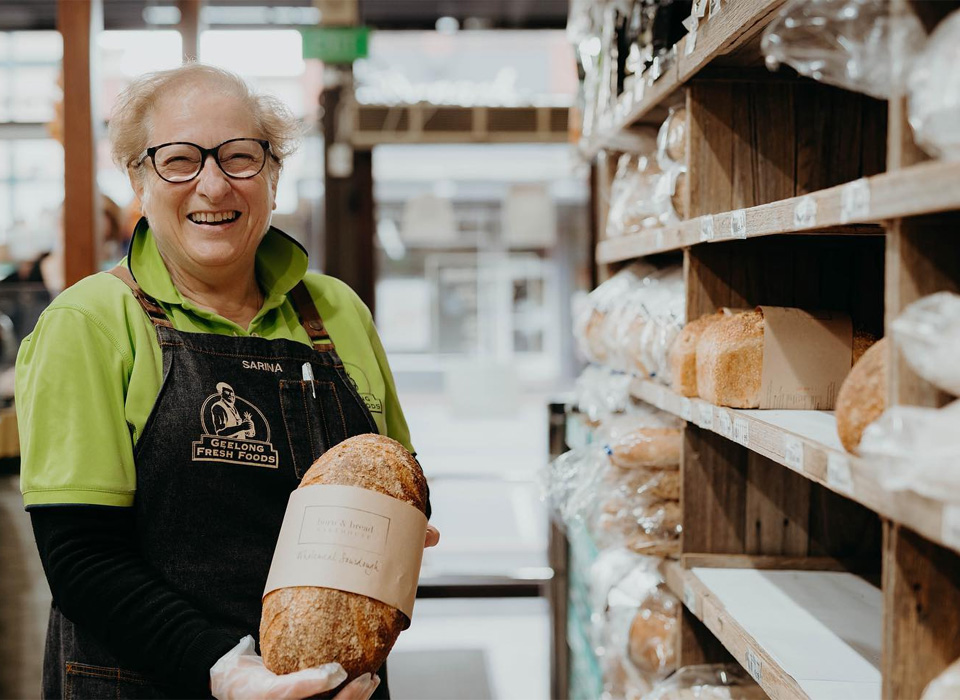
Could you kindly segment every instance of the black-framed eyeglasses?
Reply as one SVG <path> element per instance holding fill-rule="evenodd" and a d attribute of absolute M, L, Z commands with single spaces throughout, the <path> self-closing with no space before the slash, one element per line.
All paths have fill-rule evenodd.
<path fill-rule="evenodd" d="M 141 165 L 145 159 L 150 158 L 155 170 L 160 178 L 170 183 L 184 183 L 196 178 L 201 171 L 208 156 L 212 156 L 223 173 L 233 179 L 249 179 L 260 173 L 264 168 L 271 145 L 266 140 L 250 138 L 234 138 L 211 148 L 205 148 L 189 142 L 171 142 L 147 148 L 136 164 Z"/>

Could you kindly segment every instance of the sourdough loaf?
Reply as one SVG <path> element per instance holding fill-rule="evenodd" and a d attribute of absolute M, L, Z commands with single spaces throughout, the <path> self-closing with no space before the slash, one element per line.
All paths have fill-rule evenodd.
<path fill-rule="evenodd" d="M 686 109 L 681 107 L 671 113 L 667 120 L 665 140 L 665 154 L 669 160 L 675 163 L 682 164 L 686 163 Z"/>
<path fill-rule="evenodd" d="M 699 397 L 714 404 L 736 408 L 758 408 L 759 404 L 762 374 L 764 323 L 762 311 L 754 310 L 722 318 L 702 331 L 696 346 L 696 380 Z M 857 330 L 853 334 L 851 365 L 855 364 L 863 354 L 877 339 L 871 334 Z"/>
<path fill-rule="evenodd" d="M 264 598 L 260 629 L 261 652 L 266 667 L 275 673 L 284 674 L 334 661 L 340 663 L 348 673 L 348 681 L 367 672 L 374 673 L 382 665 L 407 621 L 404 614 L 383 602 L 358 594 L 332 589 L 312 587 L 292 587 L 273 591 Z M 359 487 L 387 495 L 425 511 L 428 497 L 427 484 L 418 463 L 400 443 L 382 435 L 364 434 L 344 441 L 329 450 L 315 462 L 302 479 L 300 488 L 321 484 Z"/>
<path fill-rule="evenodd" d="M 856 452 L 865 428 L 880 416 L 886 408 L 887 380 L 887 344 L 885 340 L 881 340 L 865 352 L 844 381 L 838 395 L 835 410 L 838 434 L 843 445 L 849 452 Z"/>
<path fill-rule="evenodd" d="M 693 397 L 698 396 L 697 379 L 696 356 L 697 342 L 705 330 L 725 316 L 721 312 L 704 316 L 689 323 L 682 329 L 672 346 L 669 355 L 669 364 L 672 388 L 682 396 Z"/>

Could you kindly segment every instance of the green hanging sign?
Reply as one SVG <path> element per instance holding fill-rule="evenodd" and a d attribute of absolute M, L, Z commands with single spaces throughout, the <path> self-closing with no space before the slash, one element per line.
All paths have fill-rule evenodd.
<path fill-rule="evenodd" d="M 369 28 L 364 26 L 357 27 L 326 27 L 304 28 L 300 30 L 303 38 L 302 50 L 303 58 L 318 59 L 326 63 L 338 63 L 345 64 L 368 55 L 368 48 Z"/>

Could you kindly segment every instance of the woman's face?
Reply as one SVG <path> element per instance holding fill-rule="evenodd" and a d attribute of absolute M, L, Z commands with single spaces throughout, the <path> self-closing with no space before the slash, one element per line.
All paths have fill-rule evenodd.
<path fill-rule="evenodd" d="M 133 178 L 133 184 L 155 237 L 160 252 L 171 271 L 186 273 L 200 280 L 218 271 L 227 272 L 253 263 L 257 247 L 268 229 L 275 202 L 275 181 L 273 165 L 268 155 L 267 164 L 259 174 L 249 179 L 234 179 L 227 176 L 211 157 L 207 157 L 199 175 L 189 182 L 172 183 L 161 180 L 149 159 L 144 160 L 142 178 Z M 161 100 L 149 115 L 150 131 L 148 146 L 174 142 L 190 142 L 209 149 L 233 138 L 260 138 L 248 109 L 240 99 L 198 86 Z M 212 223 L 210 215 L 236 216 L 233 220 Z"/>

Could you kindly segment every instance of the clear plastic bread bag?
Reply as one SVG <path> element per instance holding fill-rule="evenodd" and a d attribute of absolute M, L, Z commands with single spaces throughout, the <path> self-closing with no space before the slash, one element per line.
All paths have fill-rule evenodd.
<path fill-rule="evenodd" d="M 900 315 L 892 324 L 894 339 L 905 360 L 918 375 L 939 388 L 956 396 L 960 396 L 960 309 L 960 295 L 949 292 L 940 292 L 920 299 L 906 307 Z M 960 129 L 960 111 L 955 115 Z"/>
<path fill-rule="evenodd" d="M 651 377 L 668 384 L 669 380 L 669 350 L 682 329 L 685 315 L 685 289 L 681 265 L 673 265 L 659 271 L 657 283 L 651 290 L 647 304 L 650 311 L 650 321 L 644 329 L 640 342 L 640 357 L 644 365 L 649 368 Z"/>
<path fill-rule="evenodd" d="M 657 684 L 642 700 L 766 700 L 766 695 L 738 664 L 707 664 L 681 667 L 675 674 Z"/>
<path fill-rule="evenodd" d="M 950 665 L 938 676 L 928 684 L 920 700 L 955 700 L 960 697 L 960 658 Z"/>
<path fill-rule="evenodd" d="M 638 164 L 639 155 L 625 153 L 619 158 L 616 172 L 610 186 L 610 195 L 605 237 L 609 239 L 624 236 L 626 224 L 625 220 L 626 209 L 638 187 L 638 181 L 641 177 Z"/>
<path fill-rule="evenodd" d="M 787 64 L 801 74 L 822 82 L 885 100 L 890 98 L 895 85 L 905 77 L 913 60 L 915 48 L 923 44 L 925 33 L 918 19 L 911 12 L 891 13 L 891 0 L 790 0 L 764 31 L 761 48 L 770 70 L 776 70 L 780 64 Z"/>
<path fill-rule="evenodd" d="M 564 453 L 548 463 L 547 467 L 541 473 L 541 492 L 551 513 L 559 519 L 563 520 L 568 508 L 568 503 L 572 494 L 589 475 L 589 465 L 596 451 L 596 447 L 585 447 Z"/>
<path fill-rule="evenodd" d="M 613 465 L 622 469 L 651 468 L 656 469 L 675 468 L 679 464 L 682 435 L 683 421 L 674 415 L 659 410 L 646 404 L 639 404 L 623 414 L 612 417 L 603 423 L 597 435 L 597 440 L 610 448 L 610 459 Z"/>
<path fill-rule="evenodd" d="M 626 295 L 645 277 L 656 271 L 656 267 L 640 262 L 622 269 L 587 295 L 585 302 L 578 304 L 579 308 L 575 309 L 574 328 L 575 337 L 584 355 L 589 361 L 601 364 L 606 363 L 608 351 L 608 339 L 605 334 L 607 330 L 607 315 L 615 303 Z"/>
<path fill-rule="evenodd" d="M 679 630 L 680 601 L 661 583 L 643 599 L 638 609 L 633 612 L 624 638 L 616 640 L 618 644 L 624 644 L 632 664 L 651 684 L 664 678 L 675 671 L 677 655 Z M 616 632 L 623 634 L 624 627 L 617 627 Z"/>
<path fill-rule="evenodd" d="M 933 155 L 949 160 L 960 160 L 960 77 L 956 69 L 960 62 L 960 11 L 955 11 L 940 23 L 913 64 L 908 83 L 909 99 L 909 120 L 918 144 Z"/>
<path fill-rule="evenodd" d="M 911 490 L 938 501 L 960 502 L 960 469 L 956 468 L 960 460 L 960 401 L 955 401 L 947 406 L 939 409 L 910 406 L 896 406 L 888 408 L 877 420 L 866 427 L 858 449 L 859 455 L 869 462 L 882 487 L 890 491 Z"/>
<path fill-rule="evenodd" d="M 662 173 L 655 160 L 655 140 L 651 140 L 650 156 L 643 156 L 638 159 L 638 171 L 624 208 L 624 235 L 630 235 L 637 234 L 644 230 L 661 225 L 660 214 L 656 198 L 656 189 Z"/>

